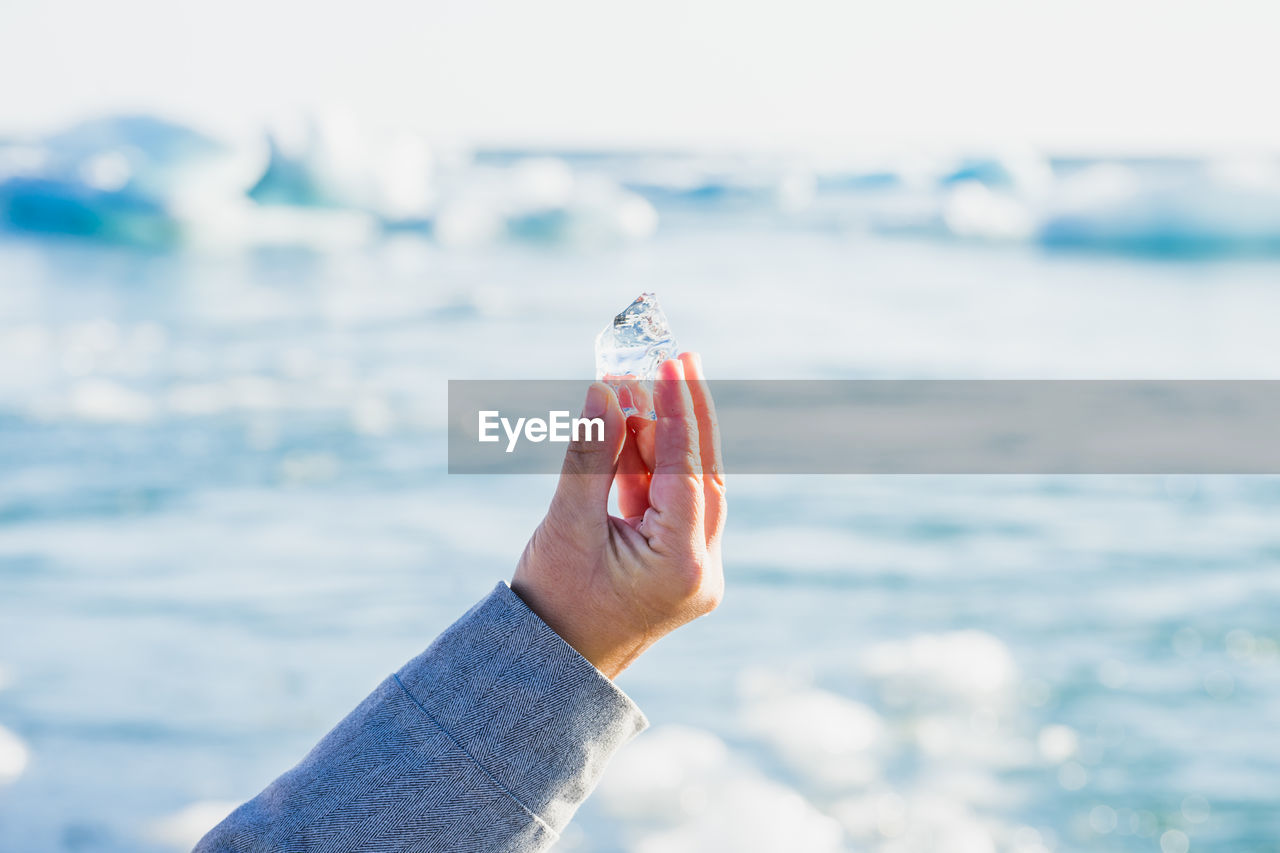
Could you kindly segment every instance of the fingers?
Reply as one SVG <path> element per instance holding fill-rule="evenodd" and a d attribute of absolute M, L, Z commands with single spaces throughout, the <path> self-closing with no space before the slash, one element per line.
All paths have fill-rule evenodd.
<path fill-rule="evenodd" d="M 652 472 L 655 466 L 654 451 L 654 422 L 645 414 L 632 414 L 627 418 L 629 438 L 634 441 L 647 472 Z M 636 412 L 647 413 L 653 410 L 653 402 L 652 389 L 633 377 L 627 377 L 619 386 L 619 400 L 625 409 L 629 404 Z"/>
<path fill-rule="evenodd" d="M 637 380 L 629 378 L 628 383 L 631 403 L 634 410 L 645 414 L 639 415 L 632 415 L 631 417 L 640 419 L 652 424 L 651 420 L 647 417 L 647 413 L 653 411 L 653 401 L 651 389 Z"/>
<path fill-rule="evenodd" d="M 628 418 L 628 427 L 640 457 L 648 471 L 652 471 L 656 465 L 654 443 L 656 422 L 644 416 L 634 415 Z"/>
<path fill-rule="evenodd" d="M 724 483 L 724 471 L 719 430 L 714 404 L 703 371 L 700 356 L 693 352 L 685 352 L 680 357 L 697 420 L 701 468 L 703 482 L 705 509 L 705 533 L 708 544 L 718 539 L 723 531 L 727 508 Z"/>
<path fill-rule="evenodd" d="M 653 391 L 657 419 L 654 429 L 654 447 L 655 461 L 649 499 L 652 509 L 663 517 L 664 526 L 702 533 L 704 496 L 698 471 L 701 466 L 697 417 L 689 388 L 684 380 L 683 363 L 677 360 L 669 360 L 662 365 Z"/>
<path fill-rule="evenodd" d="M 633 425 L 637 420 L 649 425 L 650 447 L 652 449 L 652 422 L 645 418 L 628 418 L 627 438 L 620 453 L 615 480 L 618 490 L 618 508 L 623 518 L 628 520 L 640 518 L 649 507 L 649 494 L 651 474 L 651 462 L 646 463 L 636 439 Z"/>
<path fill-rule="evenodd" d="M 581 528 L 585 525 L 596 525 L 607 516 L 607 500 L 626 433 L 625 418 L 613 390 L 604 383 L 596 382 L 589 387 L 582 414 L 583 418 L 604 420 L 604 440 L 599 440 L 598 428 L 589 427 L 575 435 L 568 448 L 555 494 L 547 517 L 563 529 Z"/>
<path fill-rule="evenodd" d="M 630 375 L 624 375 L 606 374 L 601 380 L 615 389 L 615 393 L 624 412 L 629 408 L 634 411 L 645 413 L 652 411 L 652 398 L 651 391 L 637 377 Z"/>

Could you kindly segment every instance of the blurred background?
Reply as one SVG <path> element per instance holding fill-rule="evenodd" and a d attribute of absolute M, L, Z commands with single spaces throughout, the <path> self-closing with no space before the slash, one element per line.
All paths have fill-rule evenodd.
<path fill-rule="evenodd" d="M 0 578 L 0 850 L 159 851 L 182 849 L 300 758 L 328 728 L 510 570 L 554 487 L 547 477 L 460 477 L 444 473 L 447 378 L 591 378 L 593 335 L 643 289 L 657 291 L 678 337 L 719 378 L 1274 378 L 1280 294 L 1280 127 L 1273 110 L 1278 16 L 1269 2 L 959 2 L 835 3 L 372 2 L 344 7 L 231 0 L 218 4 L 8 0 L 0 10 Z M 727 600 L 717 613 L 668 638 L 620 679 L 655 725 L 621 754 L 557 850 L 611 851 L 1272 851 L 1280 834 L 1280 481 L 1246 477 L 761 477 L 731 479 Z"/>

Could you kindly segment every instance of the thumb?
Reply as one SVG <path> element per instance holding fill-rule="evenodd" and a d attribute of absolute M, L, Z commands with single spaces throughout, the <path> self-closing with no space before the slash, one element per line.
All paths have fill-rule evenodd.
<path fill-rule="evenodd" d="M 606 516 L 608 497 L 626 432 L 626 421 L 613 389 L 604 383 L 597 382 L 590 385 L 581 416 L 588 422 L 573 430 L 556 491 L 547 516 L 563 529 L 597 523 Z"/>

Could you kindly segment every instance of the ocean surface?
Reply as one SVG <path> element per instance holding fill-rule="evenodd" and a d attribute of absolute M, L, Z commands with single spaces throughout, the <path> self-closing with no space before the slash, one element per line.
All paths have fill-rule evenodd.
<path fill-rule="evenodd" d="M 714 378 L 1277 378 L 1280 273 L 1265 209 L 1249 221 L 1095 216 L 1066 221 L 1043 205 L 1004 206 L 999 173 L 955 178 L 980 214 L 945 216 L 955 188 L 921 194 L 875 172 L 743 180 L 743 171 L 690 158 L 536 157 L 494 153 L 474 160 L 453 205 L 352 238 L 353 219 L 287 224 L 265 240 L 189 244 L 213 227 L 160 208 L 108 229 L 119 209 L 55 185 L 9 184 L 7 230 L 0 231 L 0 851 L 162 851 L 188 848 L 202 832 L 300 758 L 326 730 L 511 569 L 555 485 L 548 477 L 446 475 L 446 379 L 591 378 L 593 335 L 640 291 L 657 291 L 683 348 L 699 350 Z M 695 851 L 1277 851 L 1280 822 L 1280 479 L 1251 477 L 731 477 L 724 605 L 665 640 L 619 679 L 654 725 L 619 756 L 557 850 L 652 853 Z M 275 221 L 361 208 L 297 196 L 298 180 L 255 185 Z M 1185 174 L 1199 166 L 1040 163 L 1053 174 Z M 503 196 L 516 175 L 573 201 L 529 206 Z"/>

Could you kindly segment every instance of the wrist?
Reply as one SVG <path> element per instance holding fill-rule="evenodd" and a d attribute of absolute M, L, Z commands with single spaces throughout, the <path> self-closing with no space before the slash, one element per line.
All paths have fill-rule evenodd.
<path fill-rule="evenodd" d="M 518 571 L 510 586 L 513 592 L 528 606 L 530 610 L 579 654 L 609 679 L 613 679 L 635 660 L 647 646 L 643 638 L 632 636 L 631 632 L 619 630 L 618 620 L 608 618 L 580 602 L 567 602 L 562 597 L 541 589 L 539 584 L 522 577 Z"/>

